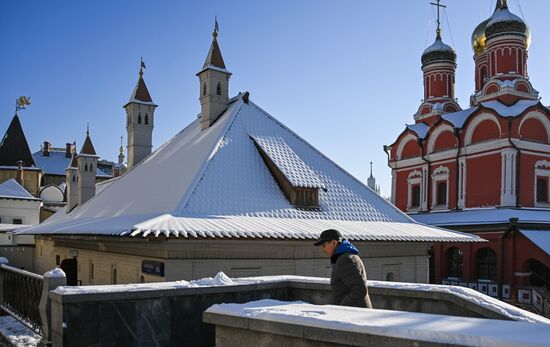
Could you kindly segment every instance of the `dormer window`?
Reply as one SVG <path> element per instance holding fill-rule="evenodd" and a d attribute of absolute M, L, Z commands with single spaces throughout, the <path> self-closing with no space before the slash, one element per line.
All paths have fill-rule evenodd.
<path fill-rule="evenodd" d="M 315 173 L 290 147 L 281 137 L 256 136 L 251 136 L 261 156 L 273 177 L 291 204 L 296 207 L 309 209 L 314 208 L 319 208 L 320 204 L 319 192 L 320 188 L 326 191 L 326 187 Z"/>

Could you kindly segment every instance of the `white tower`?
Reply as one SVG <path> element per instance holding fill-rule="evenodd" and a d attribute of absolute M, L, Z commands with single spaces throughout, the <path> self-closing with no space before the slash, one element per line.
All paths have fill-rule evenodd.
<path fill-rule="evenodd" d="M 71 149 L 72 157 L 71 161 L 69 165 L 65 170 L 66 180 L 66 213 L 70 212 L 78 203 L 78 194 L 77 173 L 78 169 L 77 168 L 78 165 L 76 157 L 75 148 L 74 149 L 75 144 L 74 143 Z"/>
<path fill-rule="evenodd" d="M 88 128 L 86 138 L 80 152 L 76 158 L 77 164 L 77 176 L 78 198 L 78 205 L 80 206 L 95 195 L 96 181 L 96 174 L 98 158 L 89 135 L 89 130 Z"/>
<path fill-rule="evenodd" d="M 367 180 L 367 186 L 371 188 L 373 190 L 378 193 L 380 192 L 380 190 L 379 186 L 376 185 L 376 180 L 372 173 L 372 166 L 373 162 L 370 162 L 370 175 Z"/>
<path fill-rule="evenodd" d="M 201 105 L 200 123 L 203 130 L 209 128 L 226 109 L 228 100 L 229 91 L 228 89 L 231 73 L 227 71 L 225 66 L 217 40 L 218 32 L 218 25 L 216 20 L 213 35 L 213 40 L 202 70 L 197 74 L 200 82 L 200 96 L 199 98 Z"/>
<path fill-rule="evenodd" d="M 124 107 L 126 111 L 126 124 L 128 144 L 127 146 L 128 164 L 128 169 L 136 165 L 151 153 L 152 149 L 152 135 L 154 124 L 154 113 L 157 105 L 153 103 L 152 99 L 149 93 L 143 78 L 143 70 L 145 66 L 142 59 L 137 83 L 131 96 L 128 103 Z"/>

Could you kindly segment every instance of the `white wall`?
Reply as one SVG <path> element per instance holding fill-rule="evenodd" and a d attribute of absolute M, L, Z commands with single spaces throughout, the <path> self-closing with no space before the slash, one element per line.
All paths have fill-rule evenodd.
<path fill-rule="evenodd" d="M 1 222 L 5 224 L 12 224 L 14 219 L 22 219 L 22 224 L 31 225 L 39 224 L 39 220 L 41 201 L 37 200 L 20 200 L 0 198 L 0 214 Z"/>

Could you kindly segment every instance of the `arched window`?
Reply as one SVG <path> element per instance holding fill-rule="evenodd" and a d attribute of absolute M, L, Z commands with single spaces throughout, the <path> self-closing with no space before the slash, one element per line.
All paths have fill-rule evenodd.
<path fill-rule="evenodd" d="M 386 275 L 386 281 L 394 281 L 394 273 L 392 272 L 388 272 Z"/>
<path fill-rule="evenodd" d="M 144 120 L 144 124 L 148 125 L 149 123 L 148 113 L 147 115 L 146 113 Z"/>
<path fill-rule="evenodd" d="M 218 82 L 216 92 L 217 95 L 221 96 L 222 92 L 221 82 Z"/>
<path fill-rule="evenodd" d="M 84 171 L 88 171 L 88 166 L 86 162 L 84 169 Z"/>
<path fill-rule="evenodd" d="M 75 182 L 76 182 L 76 175 L 73 175 L 72 177 L 72 181 Z"/>
<path fill-rule="evenodd" d="M 420 205 L 420 185 L 414 185 L 411 189 L 412 198 L 411 199 L 411 207 L 419 207 Z"/>
<path fill-rule="evenodd" d="M 93 171 L 93 164 L 90 164 L 89 170 L 92 171 Z"/>
<path fill-rule="evenodd" d="M 437 196 L 436 201 L 437 199 L 437 205 L 446 205 L 447 203 L 447 183 L 444 181 L 437 183 Z"/>
<path fill-rule="evenodd" d="M 143 275 L 141 275 L 139 281 L 139 283 L 145 283 L 145 279 Z"/>
<path fill-rule="evenodd" d="M 447 266 L 447 276 L 449 277 L 462 278 L 463 272 L 463 252 L 456 247 L 452 247 L 447 250 L 446 262 Z"/>
<path fill-rule="evenodd" d="M 141 118 L 141 114 L 139 112 L 138 117 L 138 124 L 141 124 L 142 120 Z"/>
<path fill-rule="evenodd" d="M 207 92 L 206 83 L 203 83 L 203 96 L 207 94 Z"/>
<path fill-rule="evenodd" d="M 482 85 L 484 83 L 486 78 L 487 78 L 487 68 L 488 67 L 484 66 L 481 68 L 480 81 Z"/>
<path fill-rule="evenodd" d="M 536 201 L 539 202 L 548 202 L 548 181 L 546 177 L 537 177 L 536 186 Z"/>
<path fill-rule="evenodd" d="M 492 249 L 488 248 L 481 248 L 477 253 L 476 260 L 477 274 L 477 278 L 487 280 L 496 281 L 497 267 L 497 262 L 496 253 Z"/>

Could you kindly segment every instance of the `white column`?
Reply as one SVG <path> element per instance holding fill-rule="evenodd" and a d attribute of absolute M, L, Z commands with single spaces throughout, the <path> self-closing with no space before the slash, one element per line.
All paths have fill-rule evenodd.
<path fill-rule="evenodd" d="M 458 208 L 462 208 L 461 209 L 465 208 L 466 192 L 466 159 L 464 158 L 460 158 L 459 161 L 459 167 L 458 176 L 459 186 L 457 194 L 458 194 Z"/>
<path fill-rule="evenodd" d="M 396 200 L 396 186 L 397 174 L 396 169 L 392 169 L 392 177 L 391 196 L 391 201 L 395 206 Z"/>
<path fill-rule="evenodd" d="M 516 152 L 513 150 L 507 150 L 502 152 L 501 153 L 501 206 L 514 206 L 516 202 L 515 176 L 516 176 L 515 170 L 516 168 Z"/>

